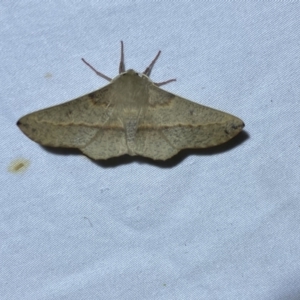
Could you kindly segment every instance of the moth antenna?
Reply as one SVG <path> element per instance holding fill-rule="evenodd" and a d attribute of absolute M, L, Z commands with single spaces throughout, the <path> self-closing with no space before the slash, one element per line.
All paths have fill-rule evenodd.
<path fill-rule="evenodd" d="M 151 72 L 153 67 L 155 63 L 159 57 L 161 53 L 161 51 L 159 51 L 156 56 L 150 64 L 145 70 L 143 73 L 144 74 L 149 77 L 150 77 Z M 154 83 L 155 85 L 160 86 L 167 84 L 171 82 L 176 81 L 176 79 L 172 79 L 162 82 L 158 83 Z"/>
<path fill-rule="evenodd" d="M 161 53 L 161 51 L 158 51 L 158 53 L 151 63 L 150 64 L 145 70 L 143 73 L 144 74 L 149 77 L 150 77 L 151 72 L 154 65 Z"/>
<path fill-rule="evenodd" d="M 109 81 L 111 81 L 113 80 L 109 77 L 98 71 L 87 62 L 82 58 L 82 61 L 89 67 L 99 76 Z"/>
<path fill-rule="evenodd" d="M 124 56 L 124 50 L 123 41 L 121 41 L 121 55 L 119 67 L 119 74 L 120 74 L 126 71 L 125 69 Z"/>

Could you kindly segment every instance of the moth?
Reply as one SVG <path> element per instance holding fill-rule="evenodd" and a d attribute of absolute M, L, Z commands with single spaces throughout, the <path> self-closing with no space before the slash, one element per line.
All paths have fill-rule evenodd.
<path fill-rule="evenodd" d="M 130 69 L 125 71 L 123 43 L 121 40 L 121 56 L 119 68 L 119 75 L 112 79 L 99 72 L 83 59 L 82 60 L 98 75 L 109 81 L 109 84 L 95 91 L 68 102 L 31 113 L 24 116 L 18 120 L 17 124 L 24 134 L 34 141 L 45 146 L 58 147 L 78 148 L 87 156 L 96 160 L 120 156 L 126 154 L 133 156 L 138 155 L 150 158 L 154 160 L 167 160 L 184 148 L 205 148 L 222 144 L 235 136 L 245 127 L 242 120 L 230 114 L 195 103 L 160 88 L 160 86 L 176 79 L 172 79 L 159 83 L 155 83 L 149 78 L 153 67 L 161 52 L 161 50 L 142 74 Z"/>

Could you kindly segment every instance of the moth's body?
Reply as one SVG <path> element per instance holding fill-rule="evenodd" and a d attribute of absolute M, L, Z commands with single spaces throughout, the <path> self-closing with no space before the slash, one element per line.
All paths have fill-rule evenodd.
<path fill-rule="evenodd" d="M 128 155 L 135 155 L 135 137 L 140 122 L 144 117 L 147 108 L 149 89 L 150 79 L 145 75 L 129 69 L 127 72 L 121 74 L 111 81 L 114 85 L 114 92 L 115 96 L 112 104 L 115 108 L 112 116 L 120 121 L 120 129 L 125 131 L 125 141 L 127 148 Z M 120 99 L 128 99 L 128 101 L 123 101 Z M 122 91 L 126 91 L 123 94 Z"/>
<path fill-rule="evenodd" d="M 158 55 L 143 74 L 129 69 L 126 73 L 120 66 L 120 74 L 112 80 L 109 84 L 98 90 L 74 100 L 29 114 L 21 118 L 17 123 L 21 130 L 31 139 L 45 146 L 78 148 L 85 154 L 94 159 L 104 159 L 125 154 L 146 156 L 153 159 L 166 160 L 185 148 L 205 148 L 223 143 L 230 139 L 243 129 L 244 123 L 238 118 L 229 114 L 192 102 L 163 90 L 153 83 L 148 76 Z"/>

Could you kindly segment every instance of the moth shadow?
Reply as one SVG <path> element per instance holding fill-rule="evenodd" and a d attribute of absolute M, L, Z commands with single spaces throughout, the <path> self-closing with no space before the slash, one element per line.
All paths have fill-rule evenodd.
<path fill-rule="evenodd" d="M 202 149 L 186 149 L 182 150 L 177 154 L 171 158 L 165 161 L 159 160 L 153 160 L 149 158 L 139 156 L 135 156 L 123 155 L 124 156 L 110 158 L 106 160 L 90 160 L 94 163 L 104 168 L 113 168 L 121 165 L 125 165 L 133 163 L 143 164 L 147 164 L 155 166 L 161 168 L 172 168 L 179 164 L 189 156 L 193 155 L 200 156 L 205 156 L 217 154 L 222 153 L 228 151 L 242 143 L 249 138 L 249 134 L 243 130 L 234 138 L 223 144 L 213 147 Z M 56 155 L 83 155 L 81 151 L 77 149 L 71 148 L 58 148 L 42 146 L 41 147 L 46 150 L 46 151 Z"/>
<path fill-rule="evenodd" d="M 65 156 L 74 155 L 83 155 L 81 151 L 78 149 L 74 148 L 70 148 L 54 147 L 46 146 L 42 145 L 38 145 L 46 151 L 52 154 L 57 155 Z"/>

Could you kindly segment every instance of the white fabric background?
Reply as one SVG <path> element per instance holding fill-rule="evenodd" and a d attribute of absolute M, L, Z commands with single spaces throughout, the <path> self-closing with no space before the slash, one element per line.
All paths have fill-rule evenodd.
<path fill-rule="evenodd" d="M 299 186 L 300 122 L 300 3 L 296 1 L 116 1 L 21 1 L 17 3 L 5 0 L 0 3 L 1 121 L 0 262 L 0 299 L 46 300 L 79 299 L 300 299 L 300 190 Z M 177 82 L 168 84 L 165 89 L 197 102 L 231 113 L 243 119 L 246 125 L 244 132 L 236 139 L 223 147 L 204 151 L 186 151 L 164 163 L 128 156 L 106 162 L 94 162 L 74 151 L 50 151 L 29 140 L 15 124 L 20 117 L 30 112 L 64 102 L 98 89 L 108 83 L 82 64 L 81 56 L 107 76 L 117 76 L 120 51 L 120 40 L 124 40 L 126 66 L 142 72 L 160 49 L 162 54 L 151 75 L 155 82 L 177 77 Z M 18 159 L 28 159 L 31 165 L 22 173 L 9 172 L 9 165 Z"/>

